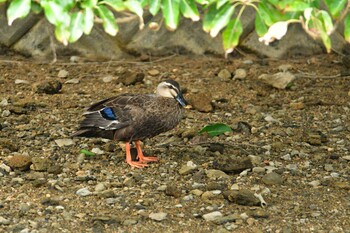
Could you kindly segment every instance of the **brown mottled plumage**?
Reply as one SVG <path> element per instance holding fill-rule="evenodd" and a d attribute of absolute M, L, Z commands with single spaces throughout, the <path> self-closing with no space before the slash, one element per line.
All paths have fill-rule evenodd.
<path fill-rule="evenodd" d="M 72 136 L 93 137 L 100 137 L 120 141 L 126 141 L 126 147 L 127 161 L 131 166 L 140 167 L 144 167 L 146 162 L 153 161 L 157 161 L 157 157 L 144 157 L 140 145 L 139 141 L 144 139 L 153 137 L 159 134 L 173 129 L 180 121 L 183 115 L 183 109 L 187 104 L 183 97 L 178 83 L 172 80 L 162 81 L 158 86 L 156 94 L 125 94 L 107 99 L 101 101 L 89 107 L 84 115 L 85 119 L 81 122 L 79 130 Z M 138 157 L 139 161 L 132 161 L 130 153 L 130 142 L 134 141 L 138 152 Z"/>

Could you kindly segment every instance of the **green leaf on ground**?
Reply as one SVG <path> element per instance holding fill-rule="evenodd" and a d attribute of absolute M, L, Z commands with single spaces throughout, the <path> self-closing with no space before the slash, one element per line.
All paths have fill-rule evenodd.
<path fill-rule="evenodd" d="M 205 133 L 207 133 L 212 137 L 223 134 L 227 132 L 232 132 L 232 128 L 227 125 L 222 123 L 215 123 L 217 124 L 213 124 L 205 126 L 202 130 L 199 131 L 200 134 Z"/>
<path fill-rule="evenodd" d="M 31 0 L 13 0 L 7 9 L 8 25 L 12 26 L 13 21 L 17 19 L 18 18 L 22 18 L 28 15 L 30 11 L 31 7 Z"/>
<path fill-rule="evenodd" d="M 89 157 L 95 156 L 95 153 L 92 152 L 85 149 L 81 149 L 83 150 L 80 150 L 80 153 L 85 155 Z"/>

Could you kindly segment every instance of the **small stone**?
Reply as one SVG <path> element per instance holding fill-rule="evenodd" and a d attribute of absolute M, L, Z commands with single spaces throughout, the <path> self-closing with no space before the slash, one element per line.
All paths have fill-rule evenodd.
<path fill-rule="evenodd" d="M 232 190 L 224 191 L 223 194 L 225 198 L 232 202 L 236 203 L 240 205 L 249 206 L 260 206 L 261 204 L 260 200 L 255 196 L 253 192 L 247 189 L 244 189 L 236 191 Z"/>
<path fill-rule="evenodd" d="M 232 185 L 230 189 L 231 190 L 239 190 L 239 185 L 236 183 Z"/>
<path fill-rule="evenodd" d="M 173 185 L 174 184 L 169 184 L 166 189 L 165 192 L 166 195 L 176 197 L 176 198 L 180 197 L 182 192 L 181 191 L 175 184 Z"/>
<path fill-rule="evenodd" d="M 277 184 L 279 185 L 283 183 L 283 178 L 278 174 L 274 172 L 271 172 L 267 174 L 262 178 L 262 182 L 265 184 L 270 185 L 277 185 Z"/>
<path fill-rule="evenodd" d="M 203 193 L 204 192 L 198 189 L 195 189 L 190 192 L 190 193 L 196 196 L 201 196 Z"/>
<path fill-rule="evenodd" d="M 202 216 L 204 220 L 209 221 L 214 221 L 222 217 L 223 216 L 221 212 L 219 211 L 215 211 L 210 213 L 205 214 Z"/>
<path fill-rule="evenodd" d="M 212 100 L 211 95 L 208 93 L 198 93 L 196 94 L 191 94 L 189 97 L 189 101 L 193 108 L 201 112 L 209 112 L 213 111 L 213 107 L 211 102 Z"/>
<path fill-rule="evenodd" d="M 118 80 L 123 83 L 123 84 L 127 86 L 132 85 L 134 85 L 139 82 L 142 82 L 144 78 L 144 73 L 139 73 L 132 71 L 127 71 L 123 73 Z"/>
<path fill-rule="evenodd" d="M 240 219 L 240 216 L 237 214 L 230 214 L 230 215 L 219 217 L 214 220 L 216 224 L 224 224 L 232 222 L 234 222 L 239 219 Z"/>
<path fill-rule="evenodd" d="M 29 81 L 25 80 L 17 79 L 15 80 L 15 84 L 29 84 Z"/>
<path fill-rule="evenodd" d="M 104 183 L 98 183 L 95 187 L 95 191 L 98 192 L 104 191 L 106 188 Z"/>
<path fill-rule="evenodd" d="M 181 175 L 186 175 L 191 173 L 195 171 L 196 169 L 197 171 L 197 165 L 192 162 L 193 161 L 188 161 L 186 165 L 184 165 L 180 168 L 179 173 Z"/>
<path fill-rule="evenodd" d="M 155 213 L 151 212 L 153 213 L 149 214 L 149 218 L 156 221 L 162 221 L 166 219 L 167 215 L 167 213 L 161 212 Z"/>
<path fill-rule="evenodd" d="M 235 73 L 234 77 L 232 78 L 240 80 L 242 79 L 245 79 L 247 77 L 247 73 L 245 69 L 240 68 L 236 70 Z"/>
<path fill-rule="evenodd" d="M 45 80 L 35 84 L 34 86 L 34 90 L 36 93 L 43 94 L 56 94 L 60 91 L 62 87 L 62 83 L 60 81 L 56 80 Z"/>
<path fill-rule="evenodd" d="M 31 164 L 32 164 L 32 160 L 29 156 L 21 155 L 15 155 L 8 159 L 7 164 L 9 166 L 14 170 L 17 169 L 23 171 L 25 171 L 29 169 Z"/>
<path fill-rule="evenodd" d="M 6 98 L 2 98 L 2 100 L 0 102 L 0 106 L 2 106 L 3 107 L 8 105 L 8 100 Z"/>
<path fill-rule="evenodd" d="M 251 169 L 254 167 L 250 158 L 238 159 L 234 159 L 230 157 L 225 156 L 221 156 L 223 157 L 219 157 L 215 162 L 214 160 L 214 168 L 225 172 L 236 174 L 238 174 L 243 171 L 247 169 Z"/>
<path fill-rule="evenodd" d="M 268 218 L 269 216 L 269 215 L 266 211 L 259 209 L 255 209 L 257 210 L 252 210 L 248 212 L 248 216 L 249 215 L 255 218 Z"/>
<path fill-rule="evenodd" d="M 263 74 L 258 77 L 258 79 L 269 85 L 278 89 L 284 89 L 296 78 L 295 75 L 289 72 L 278 72 L 280 73 L 272 74 Z"/>
<path fill-rule="evenodd" d="M 334 170 L 332 164 L 325 164 L 324 167 L 325 170 L 329 172 Z"/>
<path fill-rule="evenodd" d="M 3 111 L 1 115 L 3 117 L 7 117 L 11 115 L 11 112 L 10 111 L 6 109 L 6 110 Z"/>
<path fill-rule="evenodd" d="M 227 80 L 231 79 L 231 72 L 226 69 L 222 69 L 218 74 L 218 77 L 223 80 Z"/>
<path fill-rule="evenodd" d="M 282 72 L 285 72 L 291 69 L 292 69 L 292 65 L 288 64 L 283 64 L 279 66 L 278 67 L 277 69 Z"/>
<path fill-rule="evenodd" d="M 350 161 L 350 154 L 349 156 L 346 156 L 340 157 L 345 160 Z"/>
<path fill-rule="evenodd" d="M 253 174 L 254 173 L 262 174 L 265 173 L 265 168 L 263 167 L 254 167 L 252 170 Z"/>
<path fill-rule="evenodd" d="M 92 194 L 91 190 L 90 192 L 88 188 L 82 188 L 76 191 L 76 193 L 77 195 L 85 197 L 86 196 L 92 195 Z"/>
<path fill-rule="evenodd" d="M 212 169 L 208 169 L 210 170 L 206 170 L 206 174 L 209 179 L 219 179 L 221 178 L 228 179 L 231 177 L 224 172 L 219 170 Z"/>
<path fill-rule="evenodd" d="M 81 61 L 81 58 L 78 56 L 71 56 L 70 58 L 70 62 L 75 63 L 77 63 Z"/>
<path fill-rule="evenodd" d="M 101 155 L 105 153 L 104 151 L 99 148 L 95 147 L 97 148 L 94 148 L 90 151 L 96 154 Z"/>
<path fill-rule="evenodd" d="M 55 142 L 59 147 L 70 146 L 70 145 L 74 145 L 76 143 L 71 139 L 56 139 Z"/>
<path fill-rule="evenodd" d="M 57 76 L 60 78 L 64 78 L 68 77 L 69 73 L 67 70 L 62 69 L 61 71 L 60 69 Z"/>
<path fill-rule="evenodd" d="M 0 172 L 4 173 L 8 173 L 7 174 L 11 172 L 11 167 L 6 165 L 7 164 L 1 163 L 0 166 Z"/>
<path fill-rule="evenodd" d="M 295 103 L 290 103 L 290 107 L 295 110 L 301 110 L 305 108 L 305 104 L 302 102 L 293 102 Z"/>
<path fill-rule="evenodd" d="M 153 69 L 149 70 L 148 69 L 148 74 L 152 76 L 156 76 L 159 75 L 160 71 L 159 73 L 159 70 Z"/>
<path fill-rule="evenodd" d="M 315 188 L 319 186 L 321 183 L 319 180 L 315 180 L 308 183 L 308 184 L 313 187 Z"/>
<path fill-rule="evenodd" d="M 9 225 L 10 224 L 10 220 L 7 219 L 1 216 L 0 217 L 0 225 Z"/>
<path fill-rule="evenodd" d="M 188 195 L 184 196 L 182 200 L 185 201 L 189 201 L 193 200 L 193 195 L 189 194 L 191 195 Z"/>
<path fill-rule="evenodd" d="M 122 224 L 122 225 L 126 226 L 129 226 L 137 224 L 139 222 L 135 219 L 127 219 L 123 221 Z"/>
<path fill-rule="evenodd" d="M 116 79 L 114 76 L 109 75 L 104 77 L 103 76 L 102 80 L 104 83 L 108 83 L 111 82 Z"/>
<path fill-rule="evenodd" d="M 287 155 L 283 155 L 281 158 L 286 161 L 291 161 L 291 159 L 292 159 L 290 154 L 285 154 Z"/>
<path fill-rule="evenodd" d="M 79 84 L 80 80 L 78 79 L 71 79 L 69 80 L 68 80 L 64 83 L 67 84 Z"/>
<path fill-rule="evenodd" d="M 32 161 L 31 169 L 35 171 L 47 171 L 48 169 L 52 164 L 52 163 L 48 158 L 38 157 L 34 157 L 33 156 Z"/>

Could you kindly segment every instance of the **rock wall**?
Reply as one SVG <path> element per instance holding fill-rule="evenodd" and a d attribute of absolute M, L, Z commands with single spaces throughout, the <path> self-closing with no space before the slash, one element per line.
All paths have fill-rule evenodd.
<path fill-rule="evenodd" d="M 78 42 L 65 46 L 54 39 L 53 28 L 42 15 L 37 15 L 31 14 L 24 19 L 17 19 L 11 27 L 7 26 L 6 14 L 4 4 L 0 9 L 0 46 L 10 49 L 25 55 L 40 59 L 48 59 L 53 57 L 53 47 L 56 51 L 57 55 L 78 55 L 92 58 L 119 59 L 141 54 L 150 54 L 159 56 L 177 53 L 202 55 L 207 54 L 223 55 L 224 53 L 220 36 L 212 38 L 202 30 L 202 26 L 200 22 L 193 22 L 182 18 L 179 28 L 174 32 L 167 31 L 163 25 L 158 31 L 151 30 L 148 26 L 150 22 L 156 22 L 161 23 L 162 20 L 160 15 L 153 17 L 150 15 L 145 15 L 145 28 L 139 31 L 138 18 L 127 23 L 120 24 L 120 31 L 115 38 L 106 34 L 100 25 L 95 25 L 90 35 L 82 37 Z M 298 55 L 309 55 L 323 53 L 325 51 L 321 42 L 314 40 L 307 35 L 299 25 L 291 25 L 286 36 L 272 45 L 267 46 L 259 42 L 257 34 L 254 31 L 254 12 L 248 10 L 243 14 L 242 21 L 244 30 L 239 48 L 245 51 L 254 53 L 263 57 L 278 58 L 288 57 Z M 334 49 L 339 52 L 345 49 L 350 50 L 349 46 L 338 31 L 332 37 Z"/>

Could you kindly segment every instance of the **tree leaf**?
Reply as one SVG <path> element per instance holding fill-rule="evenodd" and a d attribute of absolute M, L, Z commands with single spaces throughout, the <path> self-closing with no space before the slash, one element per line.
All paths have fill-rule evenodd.
<path fill-rule="evenodd" d="M 99 17 L 103 20 L 103 24 L 102 24 L 105 31 L 106 32 L 111 35 L 114 36 L 116 35 L 119 29 L 118 25 L 116 24 L 115 19 L 113 14 L 108 8 L 103 5 L 98 5 L 97 9 L 97 13 Z"/>
<path fill-rule="evenodd" d="M 95 153 L 92 152 L 85 149 L 81 149 L 83 150 L 80 150 L 80 153 L 85 155 L 89 157 L 95 156 Z"/>
<path fill-rule="evenodd" d="M 55 2 L 61 6 L 65 11 L 68 11 L 73 8 L 75 4 L 75 0 L 54 0 L 54 2 Z"/>
<path fill-rule="evenodd" d="M 218 10 L 221 6 L 222 6 L 226 4 L 229 0 L 217 0 L 216 6 Z"/>
<path fill-rule="evenodd" d="M 257 12 L 255 18 L 255 28 L 256 32 L 258 35 L 260 37 L 266 34 L 268 30 L 268 27 L 267 26 L 261 18 L 260 14 L 258 13 L 260 12 Z"/>
<path fill-rule="evenodd" d="M 208 33 L 209 33 L 213 26 L 213 21 L 217 13 L 217 10 L 215 5 L 210 5 L 208 9 L 204 16 L 203 21 L 203 30 Z"/>
<path fill-rule="evenodd" d="M 41 5 L 43 8 L 47 19 L 51 24 L 56 25 L 56 26 L 61 25 L 61 27 L 68 27 L 70 24 L 70 16 L 67 11 L 64 10 L 60 5 L 53 1 L 41 1 Z"/>
<path fill-rule="evenodd" d="M 149 4 L 149 9 L 150 13 L 154 16 L 159 12 L 161 5 L 161 0 L 153 0 L 153 1 L 151 0 Z"/>
<path fill-rule="evenodd" d="M 350 43 L 350 14 L 348 13 L 344 21 L 344 37 L 347 42 Z"/>
<path fill-rule="evenodd" d="M 293 0 L 289 2 L 283 9 L 285 12 L 292 11 L 303 11 L 307 8 L 311 6 L 307 3 L 303 1 L 293 1 Z"/>
<path fill-rule="evenodd" d="M 123 1 L 121 0 L 105 0 L 98 3 L 101 4 L 99 5 L 103 4 L 107 5 L 111 7 L 116 11 L 121 12 L 119 11 L 124 11 L 126 8 Z"/>
<path fill-rule="evenodd" d="M 194 1 L 195 0 L 181 0 L 180 5 L 180 10 L 184 17 L 189 18 L 193 21 L 197 21 L 200 19 L 198 10 L 196 5 Z"/>
<path fill-rule="evenodd" d="M 324 0 L 324 1 L 328 8 L 332 16 L 336 18 L 339 17 L 341 11 L 344 9 L 345 5 L 348 1 L 349 0 Z"/>
<path fill-rule="evenodd" d="M 213 124 L 205 126 L 202 130 L 199 131 L 200 134 L 204 133 L 208 133 L 209 135 L 209 136 L 213 137 L 227 132 L 232 132 L 232 130 L 228 125 L 221 123 L 215 123 L 217 124 Z"/>
<path fill-rule="evenodd" d="M 84 27 L 84 17 L 82 12 L 80 11 L 78 12 L 76 12 L 72 13 L 71 18 L 70 31 L 69 42 L 71 43 L 76 41 L 82 36 Z"/>
<path fill-rule="evenodd" d="M 168 30 L 172 31 L 176 30 L 177 27 L 179 22 L 180 8 L 180 0 L 162 0 L 161 5 L 161 6 L 166 27 L 168 28 Z"/>
<path fill-rule="evenodd" d="M 143 16 L 143 10 L 142 6 L 140 2 L 136 0 L 129 0 L 124 2 L 125 7 L 130 11 L 136 14 L 139 18 L 140 25 L 139 26 L 140 29 L 143 29 L 144 25 Z"/>
<path fill-rule="evenodd" d="M 228 24 L 234 12 L 235 7 L 228 3 L 221 7 L 215 16 L 212 23 L 214 24 L 210 30 L 210 33 L 211 37 L 216 37 L 217 35 L 220 31 L 222 29 Z"/>
<path fill-rule="evenodd" d="M 43 9 L 42 8 L 39 3 L 33 1 L 32 3 L 31 1 L 31 10 L 36 14 L 37 14 L 41 13 Z"/>
<path fill-rule="evenodd" d="M 328 35 L 332 32 L 334 28 L 331 16 L 329 14 L 327 11 L 321 10 L 320 12 L 322 19 L 323 24 L 325 28 L 325 30 Z"/>
<path fill-rule="evenodd" d="M 99 0 L 85 0 L 83 1 L 82 1 L 80 5 L 81 7 L 81 8 L 85 9 L 86 8 L 92 8 L 96 6 L 98 1 Z"/>
<path fill-rule="evenodd" d="M 92 8 L 87 8 L 83 10 L 83 32 L 88 35 L 91 31 L 93 27 L 94 23 L 94 14 Z"/>
<path fill-rule="evenodd" d="M 238 19 L 232 19 L 229 23 L 224 31 L 223 31 L 222 35 L 223 43 L 225 51 L 226 54 L 231 53 L 236 46 L 238 45 L 239 41 L 239 39 L 243 31 L 243 28 L 240 20 Z"/>
<path fill-rule="evenodd" d="M 69 36 L 70 36 L 69 28 L 64 25 L 57 25 L 55 28 L 55 35 L 58 41 L 62 42 L 64 45 L 68 45 Z"/>
<path fill-rule="evenodd" d="M 18 18 L 22 18 L 28 15 L 30 11 L 31 7 L 31 0 L 13 0 L 7 9 L 8 25 L 12 26 L 13 21 L 17 19 Z"/>

